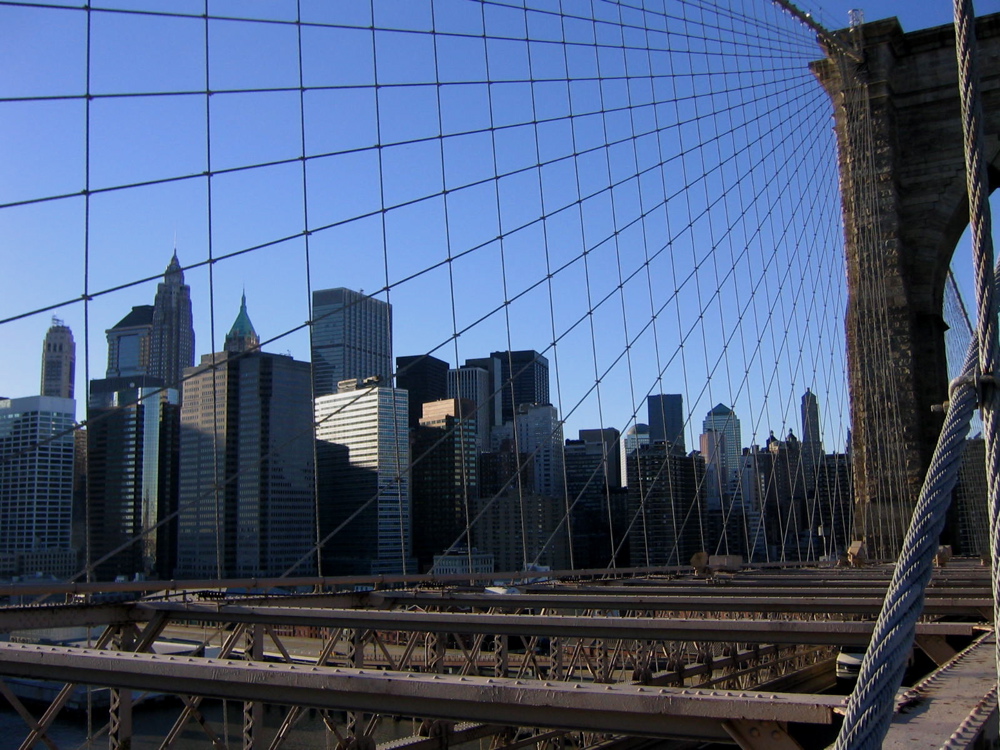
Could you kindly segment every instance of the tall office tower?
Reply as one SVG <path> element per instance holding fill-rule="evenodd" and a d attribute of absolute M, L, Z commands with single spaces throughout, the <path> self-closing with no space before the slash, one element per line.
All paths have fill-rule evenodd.
<path fill-rule="evenodd" d="M 163 380 L 147 376 L 91 380 L 88 415 L 87 446 L 89 497 L 86 507 L 90 562 L 101 560 L 111 553 L 116 553 L 98 565 L 95 571 L 98 580 L 113 580 L 118 577 L 170 578 L 175 572 L 177 546 L 177 504 L 180 407 L 177 389 L 163 389 Z"/>
<path fill-rule="evenodd" d="M 673 447 L 674 451 L 682 455 L 686 453 L 684 433 L 683 396 L 679 394 L 656 394 L 647 397 L 647 408 L 650 439 L 650 443 L 667 442 Z"/>
<path fill-rule="evenodd" d="M 820 423 L 818 401 L 816 395 L 808 388 L 801 400 L 801 417 L 802 443 L 813 443 L 817 445 L 821 445 Z"/>
<path fill-rule="evenodd" d="M 822 541 L 821 553 L 828 559 L 837 559 L 846 553 L 853 539 L 853 478 L 850 455 L 846 453 L 830 453 L 823 456 L 817 470 L 817 483 L 814 509 L 812 514 L 818 535 Z M 985 481 L 984 463 L 979 463 L 979 472 L 983 489 L 977 500 L 981 500 L 983 504 L 975 503 L 973 513 L 977 514 L 973 521 L 984 543 L 988 527 Z M 976 439 L 967 443 L 955 498 L 957 513 L 962 515 L 963 505 L 960 495 L 967 460 L 975 455 Z M 959 554 L 966 555 L 983 554 L 979 550 L 984 548 L 974 544 L 967 548 L 960 546 Z M 986 455 L 982 452 L 978 454 L 979 461 L 984 461 Z M 981 450 L 982 442 L 978 441 Z"/>
<path fill-rule="evenodd" d="M 810 543 L 803 536 L 803 532 L 808 532 L 811 519 L 806 512 L 804 490 L 800 465 L 800 443 L 791 432 L 785 441 L 778 440 L 772 433 L 768 439 L 764 451 L 757 451 L 753 456 L 758 473 L 762 516 L 769 560 L 776 561 L 804 559 Z"/>
<path fill-rule="evenodd" d="M 627 430 L 620 443 L 620 458 L 622 486 L 628 486 L 629 469 L 628 467 L 632 456 L 637 449 L 650 444 L 649 433 L 649 426 L 643 423 L 636 423 Z"/>
<path fill-rule="evenodd" d="M 614 428 L 605 428 L 583 429 L 579 431 L 578 438 L 586 444 L 588 453 L 598 453 L 602 455 L 605 467 L 604 471 L 608 485 L 613 488 L 621 487 L 621 454 L 620 447 L 621 437 L 619 431 Z"/>
<path fill-rule="evenodd" d="M 41 396 L 73 399 L 75 379 L 75 343 L 70 328 L 59 318 L 53 316 L 51 325 L 44 339 L 41 374 Z"/>
<path fill-rule="evenodd" d="M 548 404 L 532 404 L 524 403 L 519 405 L 513 422 L 516 433 L 516 445 L 519 452 L 533 456 L 534 472 L 534 488 L 538 494 L 556 498 L 564 498 L 565 490 L 563 448 L 563 429 L 556 408 Z"/>
<path fill-rule="evenodd" d="M 722 434 L 724 442 L 724 449 L 720 466 L 721 480 L 726 487 L 739 470 L 740 460 L 742 452 L 742 442 L 740 422 L 733 410 L 720 403 L 710 410 L 703 423 L 703 432 L 707 433 L 711 431 Z"/>
<path fill-rule="evenodd" d="M 409 395 L 409 426 L 414 429 L 420 424 L 421 410 L 423 404 L 448 398 L 448 380 L 449 364 L 430 355 L 396 357 L 396 387 L 407 391 Z"/>
<path fill-rule="evenodd" d="M 149 374 L 154 305 L 141 305 L 132 307 L 132 311 L 114 326 L 106 331 L 108 344 L 108 364 L 106 378 Z"/>
<path fill-rule="evenodd" d="M 488 358 L 480 360 L 469 360 L 461 368 L 448 370 L 447 397 L 470 400 L 475 406 L 475 413 L 477 421 L 477 442 L 479 452 L 483 453 L 491 451 L 491 429 L 501 423 L 500 399 L 494 396 L 500 392 L 500 373 L 499 362 Z M 472 364 L 477 361 L 489 366 L 485 367 Z"/>
<path fill-rule="evenodd" d="M 378 376 L 383 387 L 392 387 L 391 306 L 385 302 L 345 288 L 314 290 L 312 299 L 313 307 L 313 322 L 311 331 L 314 393 L 316 397 L 338 393 L 338 381 L 358 378 L 363 379 Z"/>
<path fill-rule="evenodd" d="M 549 366 L 547 358 L 534 350 L 491 352 L 490 359 L 499 360 L 500 368 L 501 423 L 512 422 L 518 406 L 522 404 L 549 404 Z M 477 360 L 467 360 L 474 364 Z"/>
<path fill-rule="evenodd" d="M 718 546 L 719 554 L 737 554 L 743 556 L 748 562 L 766 562 L 768 559 L 761 513 L 759 474 L 757 469 L 756 450 L 748 448 L 743 448 L 737 478 L 732 487 L 732 493 L 723 497 L 723 512 L 724 520 L 721 530 L 723 535 Z"/>
<path fill-rule="evenodd" d="M 802 470 L 806 492 L 810 497 L 816 492 L 816 479 L 817 469 L 822 461 L 824 453 L 820 431 L 819 409 L 817 398 L 808 388 L 806 392 L 802 397 L 801 406 L 801 423 L 802 435 L 801 448 Z"/>
<path fill-rule="evenodd" d="M 705 466 L 701 455 L 681 456 L 669 451 L 665 443 L 640 446 L 630 458 L 628 465 L 628 484 L 629 516 L 633 519 L 629 534 L 632 566 L 688 565 L 694 553 L 705 550 L 707 540 L 703 538 L 705 514 L 704 481 Z"/>
<path fill-rule="evenodd" d="M 605 568 L 613 561 L 617 564 L 628 564 L 622 556 L 620 551 L 628 546 L 620 544 L 628 525 L 626 495 L 621 488 L 619 475 L 609 469 L 609 457 L 618 465 L 617 430 L 580 430 L 580 440 L 566 440 L 564 451 L 567 499 L 569 503 L 572 533 L 573 567 L 579 569 Z M 601 433 L 609 442 L 602 446 Z M 585 434 L 593 438 L 596 434 L 598 440 L 586 439 Z"/>
<path fill-rule="evenodd" d="M 413 525 L 413 554 L 417 559 L 421 573 L 430 569 L 436 556 L 455 548 L 468 550 L 472 545 L 466 532 L 467 524 L 473 519 L 479 491 L 477 466 L 478 456 L 475 416 L 463 420 L 463 414 L 474 414 L 474 403 L 457 399 L 445 399 L 422 404 L 422 415 L 413 437 L 413 465 L 411 474 Z"/>
<path fill-rule="evenodd" d="M 700 435 L 700 451 L 706 464 L 706 499 L 709 510 L 716 511 L 721 510 L 722 496 L 728 492 L 730 484 L 725 472 L 726 438 L 724 433 L 710 430 Z"/>
<path fill-rule="evenodd" d="M 202 356 L 200 365 L 185 370 L 184 401 L 181 410 L 178 575 L 203 578 L 279 576 L 295 566 L 297 575 L 315 572 L 315 556 L 311 553 L 315 540 L 313 421 L 310 365 L 287 356 L 261 352 L 252 342 L 258 341 L 244 304 L 236 323 L 226 338 L 226 351 Z"/>
<path fill-rule="evenodd" d="M 195 340 L 192 317 L 190 287 L 184 283 L 184 276 L 175 251 L 164 273 L 164 279 L 158 286 L 154 301 L 150 339 L 149 375 L 161 379 L 166 386 L 180 390 L 180 384 L 183 370 L 195 364 Z"/>
<path fill-rule="evenodd" d="M 61 578 L 75 573 L 76 556 L 70 546 L 71 534 L 74 464 L 74 436 L 75 402 L 71 399 L 43 396 L 0 400 L 0 555 L 6 558 L 5 563 L 19 572 L 46 572 Z"/>
<path fill-rule="evenodd" d="M 315 403 L 319 536 L 322 546 L 323 575 L 417 573 L 412 555 L 409 428 L 408 423 L 408 393 L 403 390 L 341 381 L 339 392 L 318 397 Z"/>

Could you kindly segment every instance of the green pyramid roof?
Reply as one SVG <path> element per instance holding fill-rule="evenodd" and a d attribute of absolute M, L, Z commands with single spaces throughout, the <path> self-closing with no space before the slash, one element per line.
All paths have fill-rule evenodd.
<path fill-rule="evenodd" d="M 245 292 L 242 297 L 241 307 L 238 315 L 226 338 L 234 337 L 249 338 L 257 336 L 256 332 L 247 312 Z"/>

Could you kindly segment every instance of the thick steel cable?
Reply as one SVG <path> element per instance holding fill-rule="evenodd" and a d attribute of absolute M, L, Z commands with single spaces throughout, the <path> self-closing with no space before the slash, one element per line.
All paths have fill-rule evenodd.
<path fill-rule="evenodd" d="M 997 330 L 997 306 L 990 206 L 988 202 L 989 184 L 983 153 L 983 131 L 975 30 L 975 15 L 971 0 L 954 0 L 956 45 L 965 150 L 965 161 L 976 288 L 979 348 L 979 374 L 988 379 L 996 376 L 998 353 Z M 997 391 L 995 385 L 985 380 L 979 394 L 986 450 L 991 563 L 991 577 L 994 595 L 994 624 L 999 627 L 1000 599 L 997 584 L 1000 573 L 1000 542 L 998 538 L 998 523 L 1000 519 L 1000 499 L 998 477 L 1000 470 L 1000 445 L 998 439 Z M 1000 655 L 1000 641 L 996 647 Z M 1000 671 L 1000 659 L 996 665 Z"/>
<path fill-rule="evenodd" d="M 1000 269 L 994 269 L 986 176 L 981 151 L 981 116 L 975 60 L 974 15 L 970 0 L 955 0 L 956 51 L 958 56 L 970 210 L 979 315 L 979 340 L 971 340 L 960 379 L 953 382 L 945 424 L 936 448 L 880 614 L 858 677 L 857 687 L 849 699 L 844 723 L 835 746 L 838 750 L 857 750 L 880 747 L 895 710 L 895 694 L 901 682 L 914 640 L 916 622 L 922 611 L 924 597 L 961 460 L 965 439 L 976 403 L 982 398 L 984 428 L 987 439 L 987 474 L 990 494 L 991 570 L 995 592 L 998 548 L 996 530 L 998 510 L 995 495 L 997 483 L 996 427 L 994 409 L 995 391 L 992 387 L 980 388 L 976 371 L 992 375 L 996 357 L 996 297 L 995 278 Z M 994 596 L 994 619 L 996 623 L 997 601 Z"/>

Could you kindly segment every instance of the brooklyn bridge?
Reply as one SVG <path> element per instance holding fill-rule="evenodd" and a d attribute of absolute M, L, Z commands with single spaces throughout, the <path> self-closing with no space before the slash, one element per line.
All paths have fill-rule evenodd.
<path fill-rule="evenodd" d="M 39 322 L 56 314 L 76 328 L 87 408 L 41 438 L 23 438 L 11 426 L 29 399 L 0 399 L 0 692 L 11 713 L 2 747 L 327 747 L 393 750 L 557 748 L 983 748 L 1000 743 L 997 708 L 995 415 L 996 308 L 988 195 L 1000 178 L 1000 13 L 974 19 L 971 5 L 956 2 L 956 25 L 904 30 L 896 19 L 854 18 L 847 29 L 787 2 L 678 0 L 375 0 L 363 4 L 116 1 L 82 4 L 0 1 L 10 80 L 0 85 L 4 289 L 0 318 L 11 372 L 31 369 Z M 386 319 L 389 372 L 344 373 L 320 357 L 326 298 L 348 288 L 359 320 L 368 304 Z M 137 492 L 134 508 L 108 504 L 111 470 L 95 459 L 138 403 L 177 413 L 177 450 L 141 453 L 152 422 L 132 425 L 134 486 L 176 485 L 172 506 Z M 62 517 L 72 552 L 39 542 L 56 524 L 56 499 L 28 494 L 17 466 L 63 446 L 84 470 Z M 403 438 L 374 450 L 390 473 L 371 477 L 348 453 L 359 450 L 339 418 L 373 394 Z M 252 390 L 261 405 L 295 378 L 298 364 L 308 411 L 303 435 L 292 408 L 277 407 L 267 430 L 248 429 L 254 409 L 225 410 Z M 201 301 L 188 344 L 160 342 L 159 301 L 182 287 Z M 415 401 L 416 371 L 434 362 L 455 381 L 448 394 Z M 297 505 L 289 443 L 308 441 L 308 505 Z M 521 397 L 522 375 L 544 361 L 544 385 Z M 156 364 L 170 345 L 190 359 L 170 373 Z M 477 394 L 461 390 L 474 370 L 490 380 Z M 83 742 L 59 734 L 64 723 L 85 725 Z M 666 392 L 676 392 L 676 424 L 662 410 Z M 58 558 L 67 575 L 33 575 Z M 166 729 L 149 727 L 150 711 L 170 717 Z M 367 352 L 379 356 L 378 335 L 365 330 Z M 420 489 L 444 473 L 450 489 Z"/>

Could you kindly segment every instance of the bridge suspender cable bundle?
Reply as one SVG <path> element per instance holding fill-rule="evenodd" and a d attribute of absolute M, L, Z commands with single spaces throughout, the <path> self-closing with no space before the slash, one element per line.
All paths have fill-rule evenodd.
<path fill-rule="evenodd" d="M 982 152 L 982 116 L 976 60 L 975 19 L 971 0 L 954 0 L 955 22 L 964 136 L 979 329 L 970 343 L 961 377 L 951 383 L 945 423 L 907 533 L 854 690 L 849 701 L 844 723 L 836 744 L 837 750 L 874 750 L 881 746 L 896 707 L 896 695 L 913 646 L 916 623 L 923 610 L 924 593 L 929 581 L 974 409 L 981 407 L 987 451 L 991 575 L 994 592 L 994 628 L 998 623 L 997 571 L 1000 542 L 998 535 L 998 488 L 1000 468 L 1000 447 L 997 440 L 996 388 L 997 334 L 997 279 L 1000 265 L 994 268 L 988 186 Z"/>

